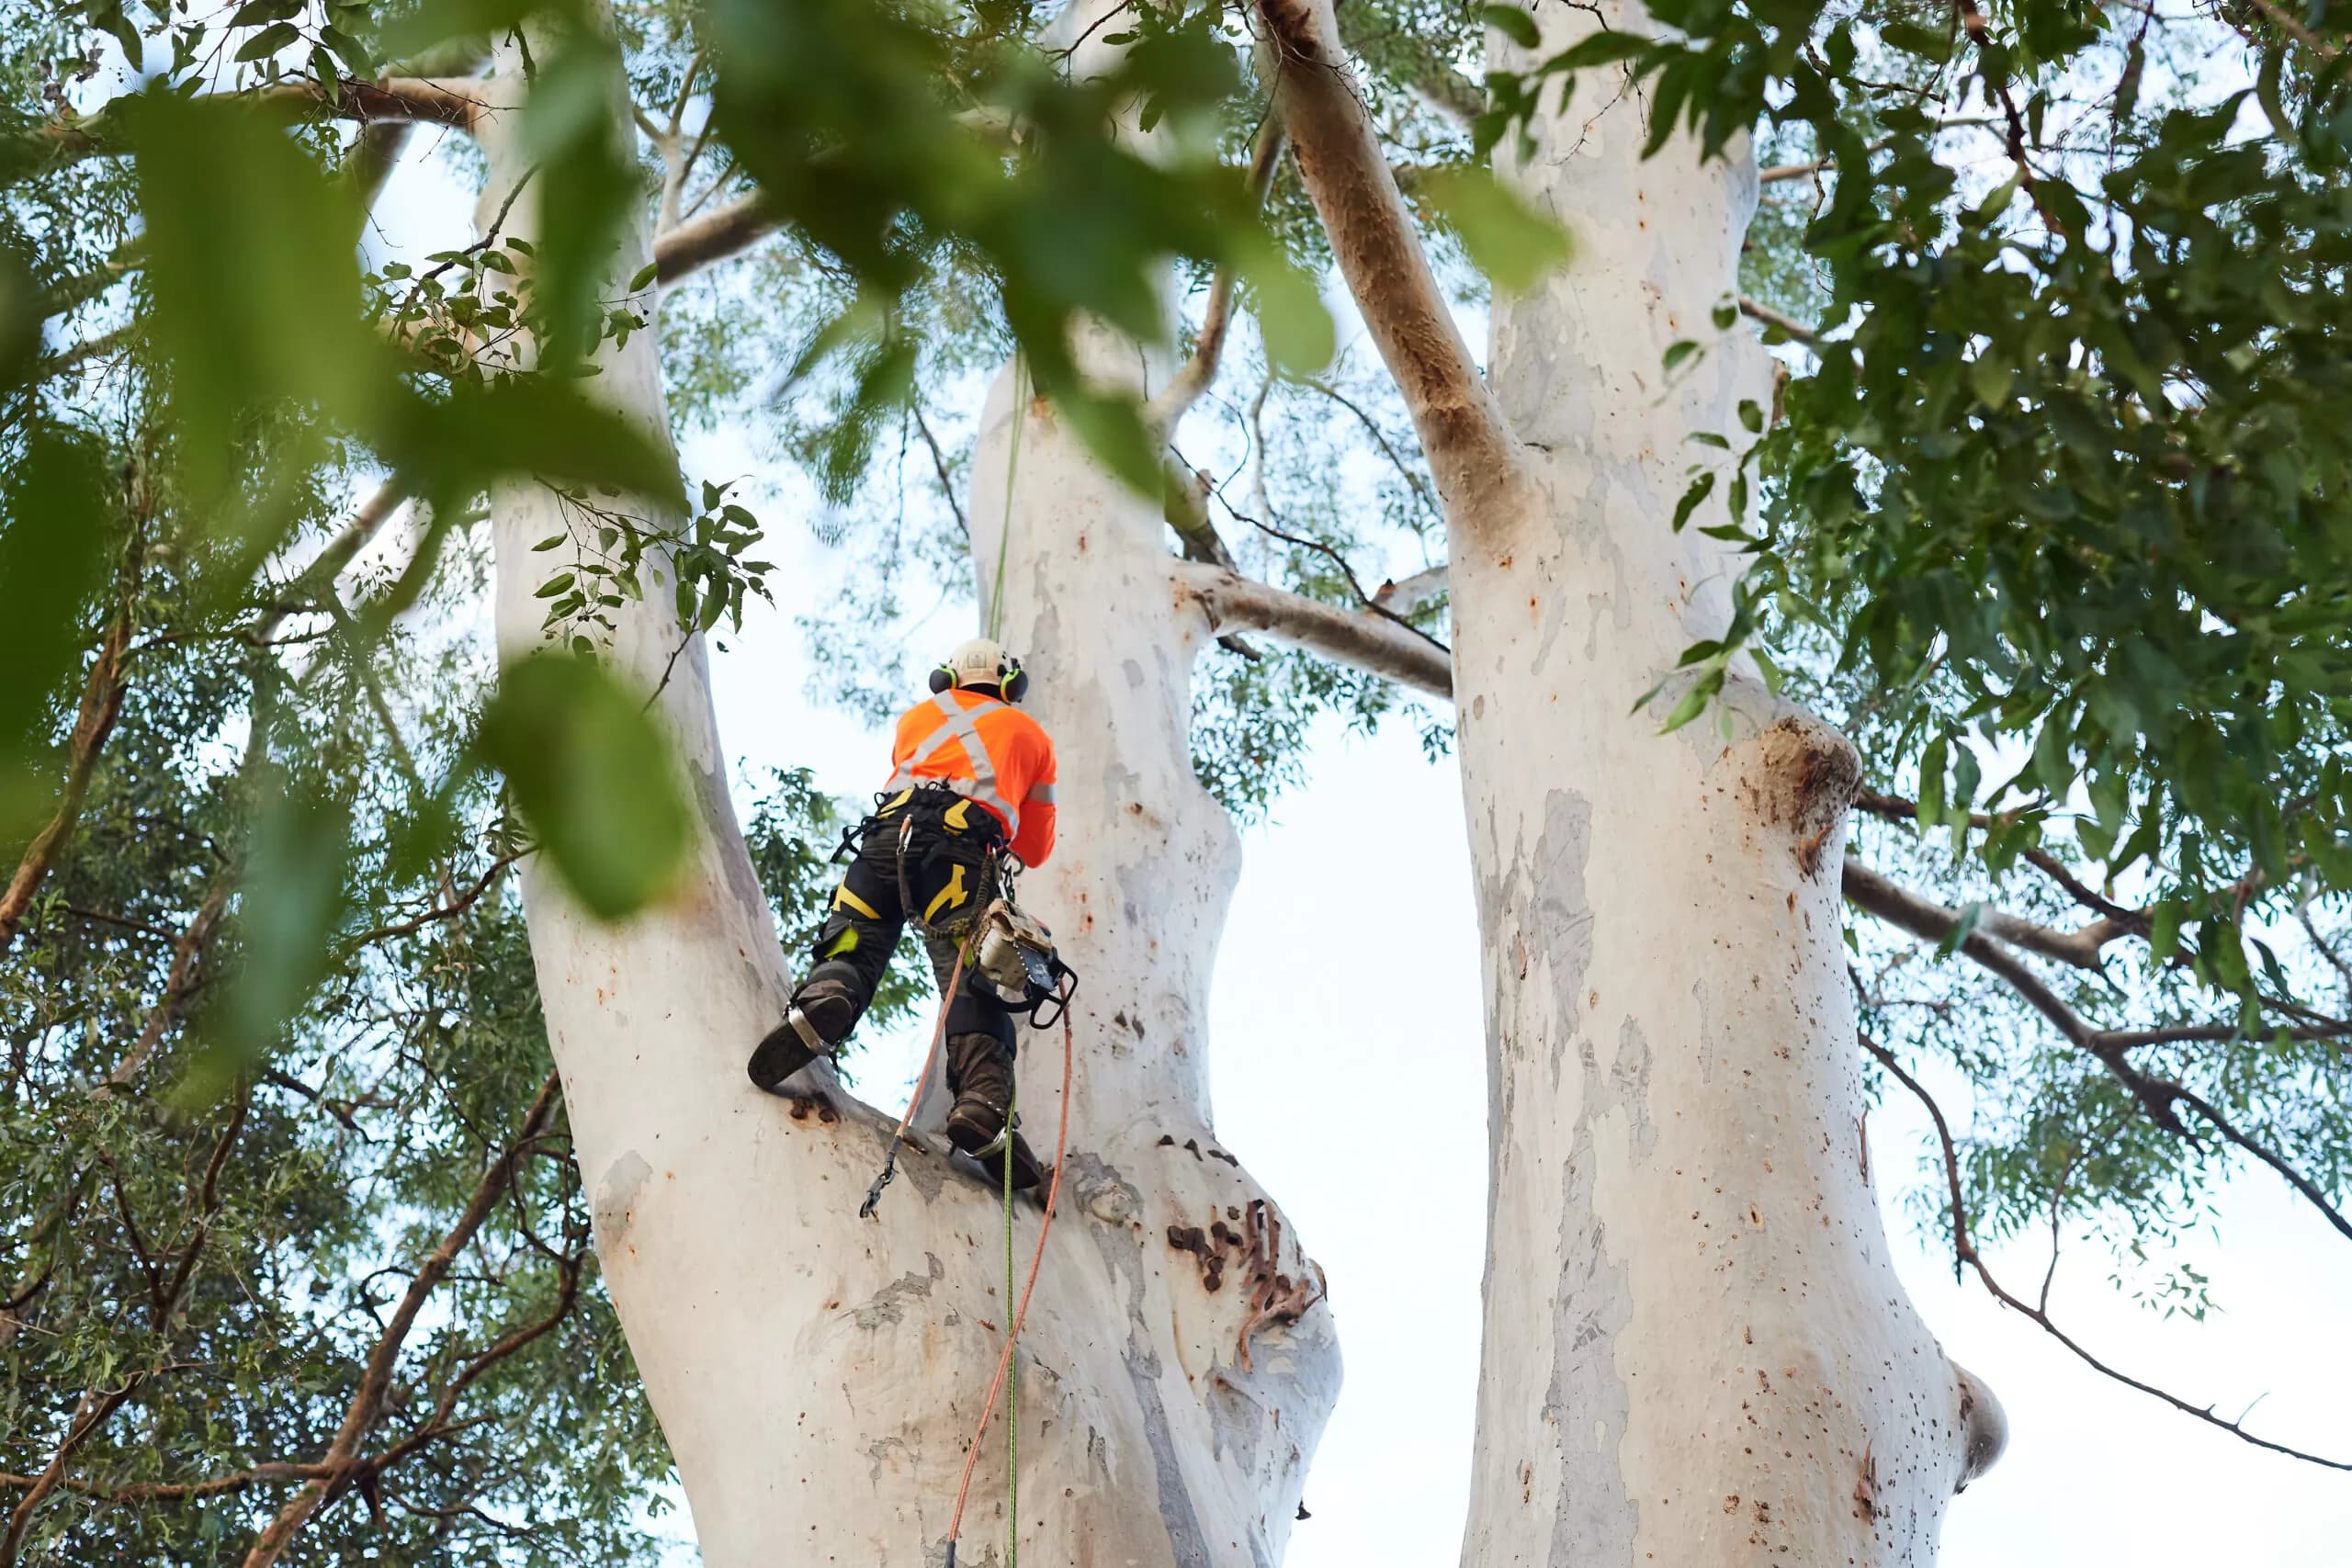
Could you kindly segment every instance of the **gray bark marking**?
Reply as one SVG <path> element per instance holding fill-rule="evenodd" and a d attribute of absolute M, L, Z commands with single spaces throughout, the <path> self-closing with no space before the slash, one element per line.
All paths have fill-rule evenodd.
<path fill-rule="evenodd" d="M 1265 1425 L 1263 1408 L 1251 1394 L 1236 1384 L 1222 1369 L 1211 1375 L 1204 1403 L 1211 1419 L 1212 1457 L 1222 1461 L 1229 1449 L 1245 1472 L 1255 1473 L 1259 1461 L 1259 1437 Z"/>
<path fill-rule="evenodd" d="M 1152 1348 L 1143 1315 L 1144 1280 L 1135 1233 L 1126 1226 L 1100 1224 L 1087 1226 L 1110 1278 L 1124 1285 L 1130 1335 L 1120 1354 L 1135 1393 L 1146 1442 L 1152 1453 L 1161 1516 L 1168 1532 L 1172 1562 L 1178 1568 L 1215 1568 L 1175 1451 L 1172 1431 L 1157 1385 L 1163 1367 Z M 1091 1213 L 1098 1203 L 1134 1213 L 1143 1212 L 1141 1192 L 1096 1155 L 1072 1154 L 1067 1157 L 1080 1205 Z"/>
<path fill-rule="evenodd" d="M 1555 1038 L 1548 1043 L 1555 1085 L 1573 1040 L 1578 1035 L 1583 1020 L 1585 983 L 1592 957 L 1594 919 L 1584 875 L 1591 848 L 1591 809 L 1589 800 L 1575 792 L 1553 790 L 1545 797 L 1544 828 L 1535 848 L 1534 925 L 1541 954 L 1548 964 L 1553 982 Z"/>
<path fill-rule="evenodd" d="M 773 915 L 751 862 L 719 771 L 690 763 L 688 769 L 698 811 L 711 838 L 714 856 L 750 928 L 756 931 L 773 930 Z"/>
<path fill-rule="evenodd" d="M 898 1325 L 904 1321 L 909 1303 L 930 1297 L 934 1283 L 944 1277 L 944 1266 L 936 1255 L 926 1253 L 928 1275 L 917 1275 L 910 1271 L 854 1310 L 854 1322 L 861 1330 L 873 1331 L 886 1325 Z"/>
<path fill-rule="evenodd" d="M 1206 1548 L 1174 1449 L 1172 1435 L 1158 1386 L 1160 1366 L 1158 1357 L 1142 1343 L 1140 1322 L 1131 1324 L 1131 1337 L 1122 1355 L 1142 1415 L 1146 1439 L 1152 1451 L 1162 1517 L 1168 1532 L 1172 1562 L 1179 1568 L 1213 1568 L 1214 1561 Z"/>
<path fill-rule="evenodd" d="M 1630 1395 L 1613 1363 L 1613 1341 L 1634 1317 L 1627 1269 L 1609 1258 L 1605 1228 L 1593 1211 L 1596 1156 L 1592 1129 L 1600 1118 L 1622 1106 L 1634 1120 L 1637 1144 L 1655 1141 L 1645 1100 L 1651 1053 L 1637 1025 L 1628 1020 L 1611 1071 L 1601 1071 L 1595 1044 L 1583 1031 L 1586 981 L 1593 950 L 1593 917 L 1584 877 L 1592 842 L 1590 803 L 1576 793 L 1555 790 L 1546 796 L 1544 828 L 1534 855 L 1539 879 L 1537 929 L 1552 971 L 1555 1041 L 1550 1043 L 1555 1075 L 1573 1050 L 1581 1072 L 1577 1117 L 1564 1172 L 1559 1253 L 1563 1269 L 1553 1325 L 1554 1362 L 1544 1409 L 1558 1432 L 1564 1463 L 1555 1510 L 1551 1561 L 1557 1562 L 1631 1562 L 1638 1523 L 1637 1506 L 1627 1495 L 1617 1456 L 1629 1419 Z M 1572 1463 L 1573 1456 L 1591 1452 L 1599 1464 Z"/>

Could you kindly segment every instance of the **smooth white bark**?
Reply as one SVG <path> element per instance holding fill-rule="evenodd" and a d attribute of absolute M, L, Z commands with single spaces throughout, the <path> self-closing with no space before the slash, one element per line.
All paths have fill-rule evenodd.
<path fill-rule="evenodd" d="M 1702 429 L 1737 435 L 1736 401 L 1769 399 L 1768 366 L 1746 332 L 1716 333 L 1709 313 L 1729 297 L 1756 187 L 1751 158 L 1702 164 L 1687 141 L 1642 162 L 1642 102 L 1584 82 L 1566 117 L 1539 119 L 1532 159 L 1497 158 L 1520 191 L 1576 231 L 1578 259 L 1528 299 L 1497 303 L 1489 365 L 1497 397 L 1524 444 L 1532 498 L 1499 525 L 1455 532 L 1451 569 L 1461 751 L 1487 969 L 1493 1145 L 1485 1352 L 1466 1564 L 1929 1563 L 1946 1502 L 1996 1445 L 1997 1413 L 1944 1357 L 1895 1280 L 1864 1157 L 1859 1071 L 1840 942 L 1840 827 L 1858 766 L 1844 739 L 1736 675 L 1723 711 L 1662 739 L 1657 709 L 1631 710 L 1692 640 L 1720 634 L 1737 563 L 1719 544 L 1669 525 Z M 1639 8 L 1605 2 L 1600 13 L 1536 8 L 1548 53 L 1597 27 L 1648 28 Z M 1661 357 L 1680 338 L 1707 344 L 1706 356 L 1669 377 Z"/>
<path fill-rule="evenodd" d="M 780 1016 L 788 974 L 729 803 L 701 638 L 679 640 L 665 564 L 647 562 L 644 603 L 620 610 L 612 662 L 659 695 L 702 818 L 695 863 L 670 901 L 618 928 L 597 924 L 533 860 L 522 881 L 536 966 L 607 1283 L 685 1487 L 705 1562 L 718 1568 L 793 1562 L 937 1562 L 964 1455 L 1007 1319 L 995 1190 L 929 1149 L 910 1150 L 876 1222 L 854 1216 L 888 1139 L 888 1119 L 832 1088 L 824 1108 L 763 1096 L 743 1077 L 749 1045 Z M 1189 641 L 1156 574 L 1139 612 L 1114 602 L 1144 569 L 1149 528 L 1046 415 L 1030 411 L 1023 462 L 1036 486 L 1003 534 L 1001 491 L 984 453 L 972 509 L 987 540 L 1008 537 L 1005 633 L 1037 666 L 1038 712 L 1061 741 L 1061 852 L 1023 892 L 1086 980 L 1074 1013 L 1078 1059 L 1069 1174 L 1021 1355 L 1021 1550 L 1039 1562 L 1200 1565 L 1277 1561 L 1313 1444 L 1336 1393 L 1338 1362 L 1317 1272 L 1207 1125 L 1204 1024 L 1207 971 L 1233 868 L 1233 834 L 1183 768 Z M 510 657 L 538 646 L 540 557 L 528 545 L 564 526 L 549 492 L 520 481 L 494 494 L 500 647 Z M 654 336 L 605 350 L 591 389 L 667 441 Z M 996 1562 L 1005 1529 L 1001 1419 L 978 1471 L 961 1561 Z M 1026 1125 L 1051 1146 L 1060 1042 L 1032 1034 L 1020 1068 Z M 508 115 L 488 116 L 483 214 L 495 212 L 526 170 Z M 648 249 L 640 228 L 620 248 L 611 276 L 632 276 Z M 531 235 L 537 190 L 526 189 L 506 227 Z M 1026 1258 L 1039 1215 L 1022 1206 L 1014 1247 Z M 497 63 L 511 101 L 520 62 L 509 49 Z"/>

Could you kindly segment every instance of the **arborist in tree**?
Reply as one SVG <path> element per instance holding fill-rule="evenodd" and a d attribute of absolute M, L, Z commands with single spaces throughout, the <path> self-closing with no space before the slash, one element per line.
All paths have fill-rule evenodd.
<path fill-rule="evenodd" d="M 1001 900 L 1007 890 L 1006 855 L 1031 868 L 1048 859 L 1056 838 L 1056 752 L 1043 727 L 1017 708 L 1030 679 L 1018 661 L 989 638 L 973 638 L 931 672 L 932 697 L 903 713 L 897 723 L 891 779 L 876 798 L 876 810 L 843 838 L 856 848 L 811 950 L 812 966 L 788 1004 L 786 1020 L 763 1040 L 748 1063 L 752 1082 L 774 1093 L 818 1055 L 835 1052 L 870 1004 L 908 919 L 918 923 L 947 1003 L 944 1021 L 946 1083 L 956 1097 L 945 1128 L 956 1147 L 990 1164 L 1012 1140 L 1014 1186 L 1035 1186 L 1043 1173 L 1012 1121 L 1016 1012 L 1032 1012 L 1064 974 L 1040 928 Z"/>

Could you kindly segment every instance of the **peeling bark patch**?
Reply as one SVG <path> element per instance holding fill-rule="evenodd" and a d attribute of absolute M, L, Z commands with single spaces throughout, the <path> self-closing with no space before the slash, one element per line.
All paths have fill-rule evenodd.
<path fill-rule="evenodd" d="M 1541 950 L 1551 961 L 1557 1039 L 1550 1043 L 1555 1070 L 1565 1055 L 1566 1043 L 1583 1021 L 1585 980 L 1592 957 L 1594 917 L 1586 885 L 1586 870 L 1591 849 L 1591 808 L 1588 798 L 1575 792 L 1553 790 L 1545 796 L 1544 830 L 1537 842 L 1533 868 L 1533 915 Z"/>
<path fill-rule="evenodd" d="M 1204 1404 L 1210 1418 L 1213 1457 L 1222 1461 L 1229 1450 L 1238 1457 L 1240 1472 L 1248 1474 L 1257 1472 L 1259 1435 L 1266 1425 L 1263 1409 L 1256 1400 L 1219 1371 L 1210 1377 Z"/>
<path fill-rule="evenodd" d="M 1243 1210 L 1227 1209 L 1236 1224 L 1213 1215 L 1209 1227 L 1170 1224 L 1166 1234 L 1170 1249 L 1191 1254 L 1201 1265 L 1204 1291 L 1213 1294 L 1221 1291 L 1230 1253 L 1238 1262 L 1246 1305 L 1237 1344 L 1238 1361 L 1244 1371 L 1253 1370 L 1251 1339 L 1266 1327 L 1294 1325 L 1328 1294 L 1328 1282 L 1319 1266 L 1303 1258 L 1316 1279 L 1294 1278 L 1280 1268 L 1283 1221 L 1268 1200 L 1252 1198 Z"/>
<path fill-rule="evenodd" d="M 885 1437 L 871 1443 L 863 1451 L 871 1462 L 869 1472 L 870 1481 L 878 1484 L 884 1467 L 900 1456 L 913 1457 L 909 1445 L 901 1438 L 895 1437 Z"/>
<path fill-rule="evenodd" d="M 1633 1562 L 1639 1511 L 1625 1488 L 1619 1453 L 1629 1420 L 1631 1398 L 1612 1359 L 1615 1337 L 1632 1323 L 1633 1306 L 1627 1269 L 1610 1257 L 1605 1228 L 1594 1213 L 1595 1151 L 1592 1128 L 1604 1116 L 1622 1110 L 1631 1123 L 1635 1148 L 1646 1152 L 1657 1137 L 1646 1106 L 1651 1052 L 1638 1026 L 1629 1020 L 1622 1032 L 1616 1060 L 1604 1075 L 1589 1043 L 1578 1053 L 1582 1076 L 1579 1110 L 1564 1171 L 1560 1254 L 1565 1262 L 1554 1327 L 1555 1362 L 1544 1408 L 1565 1449 L 1554 1516 L 1553 1562 Z M 1583 1462 L 1582 1444 L 1589 1441 L 1592 1462 Z"/>
<path fill-rule="evenodd" d="M 935 1282 L 944 1278 L 944 1267 L 936 1255 L 926 1254 L 928 1275 L 905 1274 L 854 1311 L 854 1321 L 860 1329 L 870 1331 L 903 1323 L 910 1302 L 929 1297 Z"/>
<path fill-rule="evenodd" d="M 651 1174 L 651 1168 L 639 1153 L 632 1149 L 622 1154 L 608 1166 L 599 1185 L 592 1213 L 599 1255 L 609 1267 L 616 1252 L 626 1247 L 636 1201 Z"/>
<path fill-rule="evenodd" d="M 1166 1233 L 1170 1249 L 1190 1253 L 1197 1259 L 1202 1270 L 1204 1290 L 1212 1294 L 1222 1289 L 1225 1259 L 1220 1249 L 1212 1247 L 1202 1227 L 1170 1224 Z M 1225 1227 L 1220 1221 L 1216 1228 L 1221 1233 Z"/>
<path fill-rule="evenodd" d="M 1639 1021 L 1628 1015 L 1620 1027 L 1618 1053 L 1608 1076 L 1619 1097 L 1618 1102 L 1627 1114 L 1633 1135 L 1633 1147 L 1637 1156 L 1648 1156 L 1657 1141 L 1657 1129 L 1649 1111 L 1649 1084 L 1654 1056 Z"/>

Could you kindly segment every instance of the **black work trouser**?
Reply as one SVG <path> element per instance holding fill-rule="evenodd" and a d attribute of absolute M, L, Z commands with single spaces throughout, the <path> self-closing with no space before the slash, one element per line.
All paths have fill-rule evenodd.
<path fill-rule="evenodd" d="M 831 977 L 848 985 L 858 1017 L 869 1007 L 907 922 L 913 919 L 924 942 L 942 993 L 955 977 L 958 947 L 995 894 L 995 853 L 1001 841 L 1001 828 L 984 807 L 944 789 L 919 789 L 889 796 L 866 821 L 858 852 L 845 871 L 826 920 L 814 942 L 805 987 Z M 1001 1002 L 978 987 L 968 972 L 947 1006 L 945 1054 L 949 1090 L 976 1096 L 1001 1111 L 1010 1108 L 1017 1037 L 1013 1016 Z"/>

